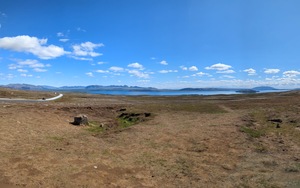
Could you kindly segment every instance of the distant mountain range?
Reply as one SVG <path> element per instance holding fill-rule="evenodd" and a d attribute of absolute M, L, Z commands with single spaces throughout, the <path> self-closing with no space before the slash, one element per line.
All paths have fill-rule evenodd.
<path fill-rule="evenodd" d="M 79 86 L 67 86 L 57 87 L 41 85 L 20 84 L 19 84 L 10 84 L 6 85 L 1 85 L 0 87 L 5 88 L 15 89 L 20 90 L 34 90 L 43 91 L 47 90 L 51 91 L 54 90 L 67 91 L 71 90 L 70 91 L 76 90 L 74 91 L 87 90 L 124 90 L 143 91 L 143 90 L 147 91 L 158 90 L 157 88 L 149 87 L 128 86 L 126 85 L 115 85 L 105 86 L 99 85 Z"/>
<path fill-rule="evenodd" d="M 159 89 L 152 87 L 126 86 L 128 85 L 116 85 L 104 86 L 100 85 L 78 86 L 69 86 L 57 87 L 42 85 L 19 84 L 7 84 L 9 85 L 4 85 L 0 86 L 0 87 L 21 90 L 28 90 L 49 91 L 82 91 L 86 90 L 90 91 L 105 90 L 114 90 L 135 91 L 245 91 L 256 91 L 256 92 L 268 90 L 278 90 L 278 89 L 271 87 L 267 86 L 263 86 L 257 87 L 251 89 L 243 88 L 194 88 L 172 89 Z"/>
<path fill-rule="evenodd" d="M 255 87 L 251 89 L 259 91 L 270 90 L 279 90 L 277 89 L 272 87 L 266 86 L 262 86 L 258 87 Z"/>

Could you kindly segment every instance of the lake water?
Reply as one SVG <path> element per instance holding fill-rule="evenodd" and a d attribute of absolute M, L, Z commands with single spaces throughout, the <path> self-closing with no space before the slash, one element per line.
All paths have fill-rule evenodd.
<path fill-rule="evenodd" d="M 114 90 L 88 90 L 87 93 L 94 94 L 114 95 L 118 95 L 135 96 L 141 95 L 158 96 L 171 96 L 190 95 L 220 95 L 241 94 L 243 93 L 239 93 L 234 90 L 222 91 L 175 91 L 134 91 Z M 259 93 L 279 92 L 289 91 L 287 90 L 264 90 L 264 91 L 257 92 Z"/>

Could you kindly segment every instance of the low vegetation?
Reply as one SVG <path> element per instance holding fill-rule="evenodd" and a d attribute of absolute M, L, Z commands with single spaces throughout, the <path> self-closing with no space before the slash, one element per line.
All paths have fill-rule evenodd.
<path fill-rule="evenodd" d="M 207 96 L 154 97 L 146 96 L 122 96 L 88 95 L 76 93 L 66 93 L 63 98 L 53 102 L 38 103 L 1 101 L 0 110 L 0 185 L 15 185 L 23 187 L 158 187 L 299 187 L 300 159 L 300 118 L 299 114 L 300 104 L 300 92 L 268 94 Z M 80 114 L 88 116 L 89 124 L 85 126 L 75 126 L 70 123 Z M 31 94 L 26 92 L 17 96 L 26 98 Z"/>

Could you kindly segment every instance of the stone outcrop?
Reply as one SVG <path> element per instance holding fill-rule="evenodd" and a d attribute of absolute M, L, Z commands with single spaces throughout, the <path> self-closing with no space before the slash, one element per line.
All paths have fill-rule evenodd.
<path fill-rule="evenodd" d="M 80 125 L 88 125 L 88 117 L 85 115 L 81 114 L 79 115 L 74 117 L 74 122 L 71 124 L 79 126 Z"/>

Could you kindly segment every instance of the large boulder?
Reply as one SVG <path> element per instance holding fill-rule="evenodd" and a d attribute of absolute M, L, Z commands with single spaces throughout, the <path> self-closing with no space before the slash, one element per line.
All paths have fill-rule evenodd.
<path fill-rule="evenodd" d="M 88 117 L 85 115 L 81 114 L 79 115 L 74 117 L 74 122 L 71 124 L 76 125 L 88 125 Z"/>

